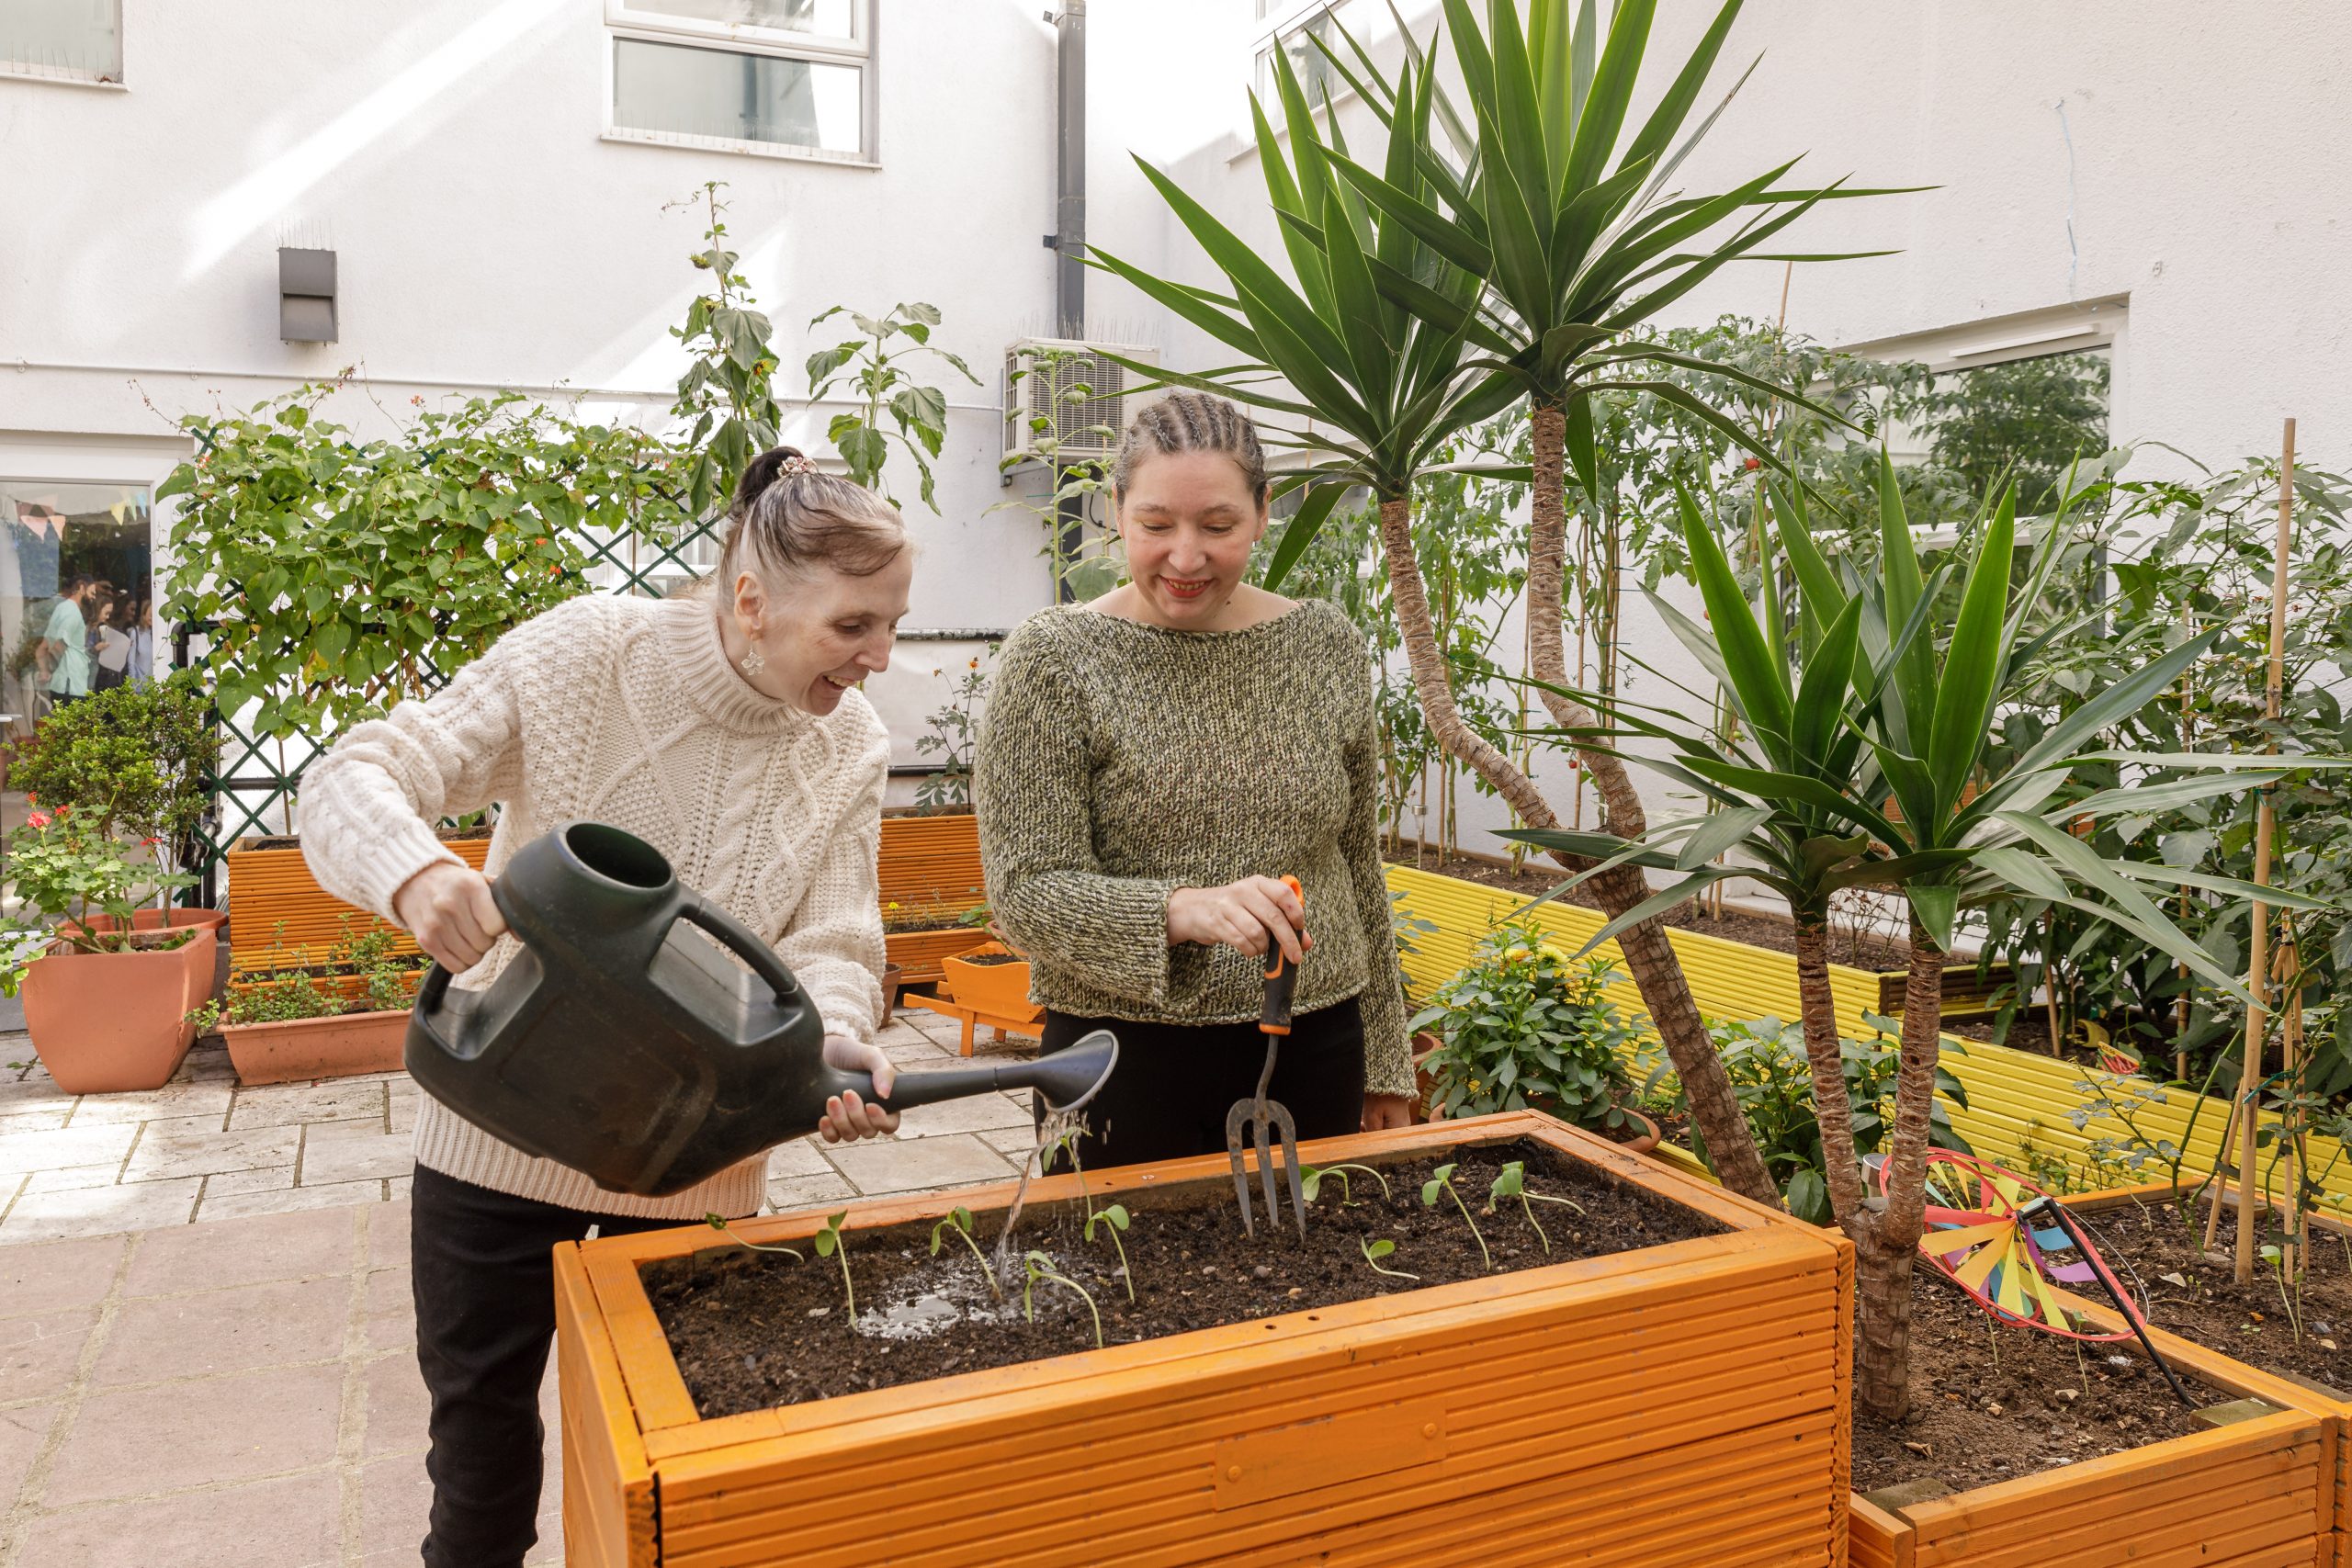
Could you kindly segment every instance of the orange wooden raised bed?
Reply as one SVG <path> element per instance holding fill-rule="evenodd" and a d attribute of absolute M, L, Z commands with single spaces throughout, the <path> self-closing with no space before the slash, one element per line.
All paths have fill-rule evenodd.
<path fill-rule="evenodd" d="M 900 968 L 902 985 L 913 985 L 940 980 L 944 977 L 943 959 L 989 942 L 986 932 L 977 928 L 958 927 L 939 931 L 886 932 L 887 962 Z"/>
<path fill-rule="evenodd" d="M 1852 1273 L 1849 1243 L 1529 1112 L 1309 1143 L 1314 1161 L 1379 1159 L 1488 1141 L 1532 1137 L 1725 1225 L 1725 1234 L 900 1387 L 706 1421 L 698 1417 L 639 1280 L 639 1264 L 710 1247 L 702 1226 L 563 1246 L 556 1253 L 567 1556 L 575 1568 L 895 1565 L 899 1568 L 1177 1568 L 1189 1564 L 1524 1568 L 1551 1563 L 1806 1566 L 1845 1562 Z M 1231 1202 L 1220 1156 L 1088 1174 L 1093 1193 L 1184 1190 Z M 930 1224 L 957 1206 L 1001 1211 L 1009 1186 L 876 1201 L 854 1212 L 852 1230 Z M 741 1224 L 745 1239 L 770 1242 L 809 1236 L 824 1217 L 815 1211 Z M 1031 1204 L 1072 1201 L 1075 1177 L 1033 1185 Z"/>
<path fill-rule="evenodd" d="M 355 936 L 382 929 L 395 931 L 393 951 L 406 954 L 419 952 L 407 933 L 368 912 L 328 895 L 313 879 L 299 847 L 258 848 L 266 840 L 246 839 L 224 855 L 235 934 L 231 949 L 233 974 L 249 975 L 322 962 L 346 929 Z M 444 840 L 445 846 L 478 871 L 484 865 L 492 840 L 483 835 Z M 282 943 L 277 934 L 281 922 L 284 928 Z"/>
<path fill-rule="evenodd" d="M 1001 942 L 990 941 L 961 953 L 947 955 L 943 962 L 944 984 L 954 1000 L 994 1013 L 1034 1014 L 1041 1010 L 1028 998 L 1032 965 L 1026 961 L 989 964 L 972 964 L 967 960 L 982 955 L 1012 956 L 1010 949 Z"/>
<path fill-rule="evenodd" d="M 986 900 L 976 817 L 967 812 L 948 815 L 886 817 L 881 820 L 877 868 L 879 897 L 887 919 L 956 919 Z M 886 931 L 888 962 L 901 967 L 905 984 L 922 984 L 943 978 L 942 959 L 978 947 L 990 940 L 978 927 L 951 926 L 944 930 Z"/>
<path fill-rule="evenodd" d="M 2150 1337 L 2174 1366 L 2238 1397 L 2263 1400 L 2277 1411 L 2209 1430 L 1890 1510 L 1854 1497 L 1849 1554 L 1856 1568 L 2250 1568 L 2337 1563 L 2344 1478 L 2344 1413 L 2312 1391 L 2158 1329 Z M 2072 1307 L 2109 1333 L 2127 1326 L 2109 1306 L 2063 1293 Z M 2142 1189 L 2083 1195 L 2094 1203 L 2128 1200 Z"/>

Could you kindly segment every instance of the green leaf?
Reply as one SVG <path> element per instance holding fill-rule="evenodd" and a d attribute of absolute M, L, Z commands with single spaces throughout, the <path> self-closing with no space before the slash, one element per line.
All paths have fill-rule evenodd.
<path fill-rule="evenodd" d="M 1938 818 L 1950 814 L 1988 738 L 1993 706 L 2005 660 L 2001 656 L 2010 573 L 2013 564 L 2015 485 L 2001 500 L 1963 588 L 1960 610 L 1944 661 L 1926 760 L 1934 776 Z"/>

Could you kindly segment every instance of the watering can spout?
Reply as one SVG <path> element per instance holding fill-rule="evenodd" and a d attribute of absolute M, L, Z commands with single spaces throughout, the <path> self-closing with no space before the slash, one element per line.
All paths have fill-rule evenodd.
<path fill-rule="evenodd" d="M 1097 1030 L 1064 1050 L 1035 1060 L 975 1065 L 898 1075 L 889 1096 L 876 1099 L 871 1092 L 872 1079 L 865 1074 L 842 1073 L 839 1089 L 852 1089 L 884 1110 L 893 1111 L 989 1091 L 1035 1090 L 1057 1112 L 1073 1113 L 1092 1100 L 1114 1069 L 1118 1055 L 1117 1039 L 1109 1030 Z"/>

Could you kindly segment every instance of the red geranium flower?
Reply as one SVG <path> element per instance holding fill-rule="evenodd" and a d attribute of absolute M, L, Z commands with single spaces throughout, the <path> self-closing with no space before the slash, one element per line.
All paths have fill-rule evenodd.
<path fill-rule="evenodd" d="M 1758 469 L 1761 466 L 1760 459 L 1754 456 L 1750 456 L 1745 458 L 1744 467 L 1747 471 L 1753 471 Z"/>
<path fill-rule="evenodd" d="M 28 817 L 28 825 L 37 829 L 45 829 L 50 825 L 51 818 L 47 814 L 35 810 Z"/>

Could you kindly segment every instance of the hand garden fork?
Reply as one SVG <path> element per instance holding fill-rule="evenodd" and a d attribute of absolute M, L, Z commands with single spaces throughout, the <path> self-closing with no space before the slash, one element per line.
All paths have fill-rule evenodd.
<path fill-rule="evenodd" d="M 1260 1028 L 1267 1039 L 1266 1054 L 1254 1097 L 1235 1102 L 1227 1117 L 1227 1145 L 1245 1234 L 1254 1238 L 1253 1211 L 1244 1158 L 1245 1132 L 1254 1136 L 1258 1165 L 1270 1222 L 1279 1228 L 1281 1210 L 1269 1137 L 1277 1130 L 1293 1210 L 1301 1241 L 1306 1239 L 1305 1203 L 1295 1121 L 1289 1110 L 1267 1098 L 1280 1043 L 1291 1031 L 1292 1007 L 1298 968 L 1276 945 L 1270 946 Z M 1296 877 L 1283 877 L 1295 895 L 1301 893 Z"/>

